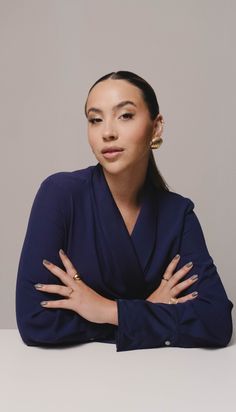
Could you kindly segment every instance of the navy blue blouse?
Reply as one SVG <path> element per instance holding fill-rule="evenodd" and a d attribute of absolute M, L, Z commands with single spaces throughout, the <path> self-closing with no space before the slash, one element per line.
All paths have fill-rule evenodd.
<path fill-rule="evenodd" d="M 101 164 L 70 172 L 57 172 L 47 177 L 41 184 L 35 197 L 31 210 L 18 268 L 16 287 L 16 316 L 18 328 L 23 342 L 30 346 L 50 346 L 74 344 L 94 341 L 112 343 L 116 343 L 116 351 L 121 351 L 168 346 L 179 347 L 222 347 L 228 344 L 232 335 L 232 321 L 231 312 L 234 305 L 228 298 L 214 262 L 208 251 L 199 221 L 194 211 L 194 203 L 189 199 L 177 193 L 157 189 L 151 182 L 147 173 L 141 199 L 141 209 L 133 230 L 130 235 L 109 188 Z M 61 284 L 60 280 L 43 265 L 43 258 L 48 260 L 65 270 L 58 253 L 60 248 L 64 250 L 86 284 L 105 297 L 116 301 L 118 309 L 118 325 L 92 323 L 73 311 L 66 309 L 41 307 L 40 302 L 45 299 L 45 293 L 34 288 L 34 283 L 53 284 Z M 153 303 L 145 300 L 160 285 L 162 276 L 170 262 L 178 252 L 181 256 L 175 271 L 179 269 L 189 261 L 193 261 L 193 266 L 183 280 L 197 273 L 199 277 L 198 281 L 180 293 L 180 297 L 197 290 L 199 295 L 193 300 L 176 304 Z M 50 300 L 61 299 L 60 295 L 50 293 Z"/>

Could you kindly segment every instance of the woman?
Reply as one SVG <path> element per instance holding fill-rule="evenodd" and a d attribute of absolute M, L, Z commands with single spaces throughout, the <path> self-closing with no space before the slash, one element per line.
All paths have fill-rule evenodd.
<path fill-rule="evenodd" d="M 88 140 L 98 164 L 71 172 L 57 172 L 47 177 L 42 183 L 33 202 L 18 269 L 16 289 L 16 314 L 18 327 L 23 340 L 28 346 L 58 345 L 96 341 L 116 344 L 116 350 L 120 351 L 167 346 L 190 347 L 222 347 L 228 344 L 232 335 L 232 324 L 231 311 L 234 305 L 228 298 L 216 268 L 208 251 L 200 224 L 194 210 L 194 203 L 189 199 L 170 191 L 156 166 L 152 150 L 158 148 L 162 142 L 163 120 L 154 91 L 144 79 L 129 71 L 117 71 L 103 76 L 90 88 L 85 107 L 85 113 L 88 120 Z"/>

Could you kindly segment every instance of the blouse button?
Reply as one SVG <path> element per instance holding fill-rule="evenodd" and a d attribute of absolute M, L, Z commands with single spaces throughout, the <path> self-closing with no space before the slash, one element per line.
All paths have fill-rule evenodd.
<path fill-rule="evenodd" d="M 168 340 L 166 340 L 165 343 L 166 346 L 168 346 L 172 343 Z"/>

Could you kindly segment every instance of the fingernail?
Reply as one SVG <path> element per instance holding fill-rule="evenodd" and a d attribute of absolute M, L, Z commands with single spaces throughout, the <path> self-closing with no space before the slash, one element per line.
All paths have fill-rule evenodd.
<path fill-rule="evenodd" d="M 180 256 L 178 253 L 177 255 L 173 258 L 177 260 Z"/>
<path fill-rule="evenodd" d="M 38 283 L 33 286 L 37 289 L 38 288 L 42 288 L 43 285 L 39 283 Z"/>
<path fill-rule="evenodd" d="M 193 298 L 194 297 L 198 295 L 198 292 L 196 291 L 192 293 Z"/>
<path fill-rule="evenodd" d="M 191 277 L 192 280 L 198 279 L 198 275 L 196 274 L 192 276 Z"/>
<path fill-rule="evenodd" d="M 45 259 L 43 261 L 44 264 L 50 265 L 50 262 Z"/>
<path fill-rule="evenodd" d="M 191 261 L 186 264 L 187 267 L 191 267 L 193 264 L 193 262 Z"/>
<path fill-rule="evenodd" d="M 63 255 L 65 255 L 65 253 L 62 248 L 61 250 L 60 248 L 59 252 Z"/>
<path fill-rule="evenodd" d="M 40 302 L 41 306 L 45 306 L 47 303 L 47 301 L 44 301 Z"/>

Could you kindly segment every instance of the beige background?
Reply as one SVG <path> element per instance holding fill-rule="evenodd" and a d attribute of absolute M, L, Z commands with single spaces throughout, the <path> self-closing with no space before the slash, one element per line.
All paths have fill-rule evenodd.
<path fill-rule="evenodd" d="M 15 311 L 15 288 L 17 268 L 32 203 L 41 182 L 48 175 L 58 171 L 71 171 L 98 163 L 87 142 L 87 125 L 84 113 L 84 105 L 88 90 L 99 77 L 112 71 L 123 70 L 133 71 L 146 79 L 156 92 L 161 112 L 165 118 L 164 141 L 160 149 L 154 152 L 159 169 L 172 190 L 192 199 L 205 236 L 209 251 L 214 260 L 229 298 L 236 303 L 234 247 L 236 243 L 235 210 L 235 43 L 236 31 L 235 22 L 236 2 L 228 0 L 155 0 L 101 0 L 97 1 L 61 0 L 0 0 L 0 65 L 1 207 L 1 265 L 0 328 L 16 328 Z"/>

